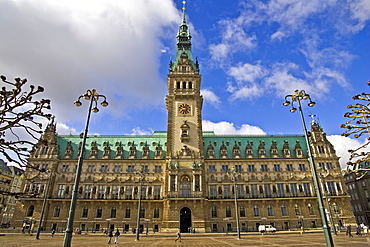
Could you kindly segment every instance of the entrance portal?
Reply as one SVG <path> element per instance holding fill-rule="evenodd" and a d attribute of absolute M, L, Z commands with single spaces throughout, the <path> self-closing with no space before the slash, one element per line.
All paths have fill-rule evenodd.
<path fill-rule="evenodd" d="M 180 210 L 180 232 L 188 232 L 188 230 L 191 226 L 192 228 L 191 219 L 191 210 L 189 208 L 185 207 Z"/>

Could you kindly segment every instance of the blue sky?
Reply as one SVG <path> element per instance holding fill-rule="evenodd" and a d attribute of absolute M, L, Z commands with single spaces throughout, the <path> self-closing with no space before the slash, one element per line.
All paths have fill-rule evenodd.
<path fill-rule="evenodd" d="M 366 84 L 370 79 L 369 64 L 370 2 L 366 0 L 282 0 L 250 1 L 234 0 L 226 1 L 188 0 L 186 6 L 187 19 L 193 39 L 193 56 L 198 57 L 202 76 L 202 93 L 205 99 L 203 108 L 204 130 L 213 130 L 217 133 L 240 134 L 299 134 L 303 132 L 298 113 L 290 113 L 289 108 L 282 105 L 285 95 L 293 93 L 294 89 L 305 90 L 317 104 L 314 108 L 304 107 L 304 115 L 317 114 L 320 123 L 342 158 L 341 163 L 345 165 L 346 150 L 360 144 L 358 140 L 338 136 L 344 131 L 339 126 L 347 120 L 343 117 L 347 105 L 355 103 L 351 98 L 354 94 L 370 90 Z M 164 99 L 167 93 L 166 77 L 170 58 L 175 56 L 176 35 L 181 19 L 182 0 L 125 1 L 113 0 L 67 0 L 58 2 L 50 0 L 8 0 L 0 2 L 0 73 L 10 78 L 27 77 L 29 82 L 46 87 L 43 97 L 52 99 L 52 112 L 56 117 L 59 134 L 77 134 L 83 131 L 87 108 L 87 103 L 80 108 L 74 107 L 73 102 L 88 89 L 95 88 L 101 94 L 105 94 L 110 105 L 92 116 L 89 133 L 102 135 L 149 134 L 155 130 L 166 131 L 167 115 Z"/>

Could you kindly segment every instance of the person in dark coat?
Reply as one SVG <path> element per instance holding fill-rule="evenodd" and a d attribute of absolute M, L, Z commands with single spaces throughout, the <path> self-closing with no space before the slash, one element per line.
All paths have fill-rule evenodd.
<path fill-rule="evenodd" d="M 353 237 L 353 235 L 351 233 L 351 225 L 348 225 L 347 228 L 347 233 L 349 237 Z"/>
<path fill-rule="evenodd" d="M 118 227 L 114 235 L 115 236 L 115 240 L 114 243 L 117 244 L 118 244 L 120 233 Z"/>
<path fill-rule="evenodd" d="M 181 234 L 179 230 L 177 233 L 177 237 L 176 237 L 175 241 L 176 243 L 178 239 L 181 243 L 182 238 L 181 240 Z"/>
<path fill-rule="evenodd" d="M 358 236 L 362 236 L 361 229 L 362 228 L 358 225 L 356 229 L 356 235 Z"/>
<path fill-rule="evenodd" d="M 113 230 L 109 230 L 108 237 L 108 244 L 111 244 L 111 240 L 113 236 Z"/>

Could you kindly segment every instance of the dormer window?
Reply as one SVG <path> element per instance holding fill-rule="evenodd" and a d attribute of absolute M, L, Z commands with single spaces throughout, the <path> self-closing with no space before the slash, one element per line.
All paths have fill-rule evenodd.
<path fill-rule="evenodd" d="M 133 142 L 129 150 L 129 159 L 133 159 L 136 158 L 136 148 L 134 144 L 134 142 Z"/>
<path fill-rule="evenodd" d="M 266 158 L 266 154 L 265 145 L 264 141 L 260 141 L 260 144 L 258 148 L 258 154 L 260 158 Z"/>
<path fill-rule="evenodd" d="M 233 148 L 233 158 L 237 159 L 241 158 L 240 148 L 239 147 L 235 141 L 235 144 Z"/>
<path fill-rule="evenodd" d="M 207 158 L 215 158 L 215 154 L 213 146 L 210 144 L 207 149 Z"/>
<path fill-rule="evenodd" d="M 220 148 L 220 158 L 228 158 L 228 154 L 227 147 L 223 144 L 225 143 L 223 143 Z"/>
<path fill-rule="evenodd" d="M 283 149 L 283 153 L 285 158 L 291 158 L 291 154 L 288 141 L 286 139 L 284 142 Z"/>
<path fill-rule="evenodd" d="M 162 158 L 162 148 L 158 142 L 157 148 L 156 146 L 155 157 L 157 159 Z"/>

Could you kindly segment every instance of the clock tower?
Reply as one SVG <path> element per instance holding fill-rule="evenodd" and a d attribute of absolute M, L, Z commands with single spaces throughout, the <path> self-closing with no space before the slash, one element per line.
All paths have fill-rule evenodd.
<path fill-rule="evenodd" d="M 182 20 L 177 37 L 177 46 L 176 57 L 174 61 L 170 60 L 168 79 L 168 94 L 166 97 L 166 106 L 168 113 L 167 142 L 167 158 L 169 162 L 180 159 L 200 163 L 203 156 L 202 123 L 201 112 L 202 108 L 203 98 L 200 94 L 201 77 L 199 73 L 199 67 L 198 60 L 194 61 L 191 50 L 191 37 L 188 25 L 187 26 L 185 15 L 185 8 L 184 6 Z"/>

